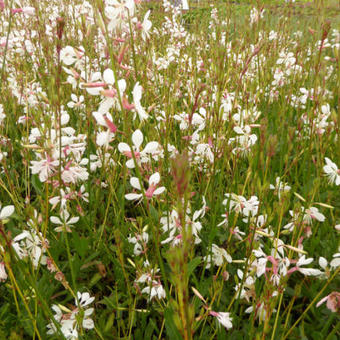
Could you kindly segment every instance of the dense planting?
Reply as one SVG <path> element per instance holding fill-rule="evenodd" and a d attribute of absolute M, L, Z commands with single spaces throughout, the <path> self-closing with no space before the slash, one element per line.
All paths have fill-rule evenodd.
<path fill-rule="evenodd" d="M 276 7 L 264 5 L 260 0 L 251 6 L 222 2 L 213 7 L 197 7 L 184 11 L 168 2 L 123 0 L 64 1 L 0 0 L 0 292 L 0 339 L 335 339 L 339 338 L 340 198 L 340 178 L 339 53 L 340 47 L 339 16 L 330 15 L 325 4 L 315 2 L 318 15 L 304 15 L 304 9 L 291 1 L 282 2 Z"/>

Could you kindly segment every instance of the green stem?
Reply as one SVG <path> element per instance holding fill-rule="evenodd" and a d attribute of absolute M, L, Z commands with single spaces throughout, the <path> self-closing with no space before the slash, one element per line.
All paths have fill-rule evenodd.
<path fill-rule="evenodd" d="M 11 29 L 12 20 L 13 14 L 11 10 L 13 4 L 13 0 L 11 0 L 9 7 L 10 8 L 10 12 L 8 24 L 8 28 L 6 38 L 6 40 L 4 52 L 2 66 L 0 84 L 0 93 L 1 93 L 3 81 L 4 74 L 5 70 L 5 66 L 7 53 L 8 48 L 9 36 Z"/>
<path fill-rule="evenodd" d="M 331 282 L 337 275 L 340 271 L 340 267 L 338 267 L 336 271 L 333 274 L 327 281 L 326 283 L 320 291 L 309 305 L 304 311 L 298 319 L 293 325 L 282 339 L 283 340 L 287 339 L 287 338 L 300 321 L 304 318 L 305 315 L 309 310 L 321 296 L 323 292 Z"/>

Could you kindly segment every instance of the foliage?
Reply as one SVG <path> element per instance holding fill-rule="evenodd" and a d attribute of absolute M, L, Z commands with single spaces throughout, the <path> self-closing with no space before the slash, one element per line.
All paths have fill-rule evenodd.
<path fill-rule="evenodd" d="M 216 1 L 213 6 L 191 2 L 191 10 L 184 12 L 167 2 L 101 1 L 62 1 L 0 0 L 0 188 L 0 321 L 0 339 L 162 339 L 294 339 L 337 339 L 339 335 L 339 282 L 340 178 L 339 53 L 340 41 L 338 8 L 334 2 Z"/>

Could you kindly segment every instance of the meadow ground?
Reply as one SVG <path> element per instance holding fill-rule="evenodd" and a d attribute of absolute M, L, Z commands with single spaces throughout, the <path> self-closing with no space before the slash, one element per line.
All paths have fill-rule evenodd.
<path fill-rule="evenodd" d="M 76 0 L 0 0 L 0 339 L 338 339 L 340 335 L 340 243 L 340 138 L 340 67 L 340 9 L 338 1 L 189 1 L 190 9 L 184 12 L 165 1 L 103 0 L 80 1 Z"/>

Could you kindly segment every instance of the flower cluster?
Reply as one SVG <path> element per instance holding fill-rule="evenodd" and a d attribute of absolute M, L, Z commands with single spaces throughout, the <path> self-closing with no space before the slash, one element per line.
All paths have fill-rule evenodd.
<path fill-rule="evenodd" d="M 47 325 L 48 330 L 46 334 L 53 334 L 61 332 L 66 339 L 78 339 L 79 331 L 83 329 L 87 329 L 89 330 L 94 328 L 94 323 L 90 316 L 94 313 L 94 308 L 88 306 L 93 302 L 95 298 L 90 296 L 87 292 L 83 293 L 77 292 L 77 296 L 75 299 L 75 306 L 73 310 L 68 309 L 65 306 L 53 304 L 52 309 L 55 313 L 53 321 Z"/>
<path fill-rule="evenodd" d="M 340 176 L 338 152 L 337 68 L 340 33 L 326 22 L 321 27 L 322 34 L 311 28 L 293 32 L 287 29 L 290 18 L 283 16 L 274 31 L 264 7 L 251 8 L 245 19 L 242 35 L 238 33 L 238 25 L 229 13 L 223 20 L 217 7 L 205 12 L 209 17 L 197 26 L 191 24 L 188 1 L 178 0 L 152 4 L 138 0 L 58 1 L 0 0 L 0 12 L 4 19 L 0 26 L 0 91 L 4 99 L 0 106 L 0 282 L 11 280 L 2 286 L 13 297 L 18 308 L 35 298 L 39 303 L 42 296 L 65 296 L 65 305 L 54 303 L 46 334 L 75 340 L 84 336 L 85 330 L 95 329 L 99 337 L 129 337 L 139 324 L 140 312 L 147 312 L 151 323 L 136 338 L 153 337 L 158 325 L 166 338 L 174 323 L 182 334 L 205 327 L 202 337 L 223 337 L 224 331 L 232 332 L 236 318 L 232 308 L 237 302 L 238 312 L 252 313 L 250 326 L 255 337 L 267 338 L 273 314 L 278 312 L 275 324 L 287 313 L 285 328 L 291 321 L 292 304 L 284 302 L 301 277 L 312 286 L 322 280 L 333 280 L 340 268 L 340 250 L 334 237 L 340 230 L 337 199 Z M 339 312 L 339 292 L 325 292 L 317 307 L 325 302 L 330 311 Z M 90 293 L 76 292 L 81 282 L 102 298 L 95 313 Z M 34 337 L 42 338 L 40 308 L 35 309 Z M 44 294 L 37 294 L 52 272 L 55 280 Z M 193 297 L 188 290 L 191 284 L 199 285 L 206 299 L 195 288 Z M 203 304 L 200 311 L 191 300 L 197 296 Z M 103 321 L 97 330 L 93 318 L 95 314 Z M 290 13 L 294 0 L 281 7 Z M 128 311 L 134 313 L 125 324 L 122 320 Z M 255 319 L 266 324 L 255 330 Z M 241 315 L 236 322 L 247 322 L 247 316 Z M 23 283 L 27 272 L 33 276 Z"/>

